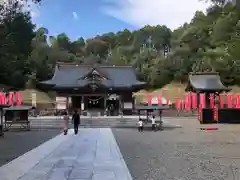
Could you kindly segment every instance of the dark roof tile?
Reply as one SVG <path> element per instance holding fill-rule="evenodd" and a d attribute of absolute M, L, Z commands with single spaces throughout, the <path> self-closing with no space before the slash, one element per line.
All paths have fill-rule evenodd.
<path fill-rule="evenodd" d="M 129 87 L 133 85 L 142 85 L 146 83 L 142 82 L 141 82 L 137 80 L 136 74 L 134 70 L 131 66 L 103 66 L 99 65 L 99 66 L 84 65 L 68 64 L 58 63 L 56 66 L 54 75 L 52 79 L 47 81 L 41 82 L 44 84 L 54 84 L 55 86 L 62 87 L 82 87 L 89 83 L 88 82 L 88 81 L 81 78 L 85 76 L 90 72 L 91 72 L 93 68 L 96 68 L 96 72 L 97 71 L 105 77 L 109 78 L 108 79 L 102 80 L 101 83 L 106 86 L 109 87 Z"/>

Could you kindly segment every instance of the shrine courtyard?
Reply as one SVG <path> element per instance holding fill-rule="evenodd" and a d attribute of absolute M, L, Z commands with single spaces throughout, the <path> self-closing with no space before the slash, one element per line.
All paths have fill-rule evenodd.
<path fill-rule="evenodd" d="M 192 121 L 192 119 L 179 119 L 173 118 L 166 123 L 171 123 L 173 128 L 166 128 L 162 131 L 153 132 L 148 130 L 140 134 L 135 128 L 81 128 L 78 135 L 74 136 L 72 129 L 66 137 L 60 134 L 61 129 L 41 130 L 33 130 L 29 132 L 7 132 L 4 138 L 0 139 L 1 164 L 0 171 L 1 180 L 91 180 L 89 179 L 104 180 L 174 180 L 214 179 L 237 180 L 240 178 L 239 174 L 240 162 L 240 139 L 238 138 L 240 134 L 240 125 L 201 125 L 196 121 Z M 199 128 L 207 126 L 212 126 L 220 128 L 215 131 L 203 131 Z M 174 123 L 182 127 L 174 128 Z"/>

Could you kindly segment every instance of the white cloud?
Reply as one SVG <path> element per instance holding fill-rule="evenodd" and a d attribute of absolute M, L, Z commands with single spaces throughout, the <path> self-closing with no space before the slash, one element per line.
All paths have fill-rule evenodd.
<path fill-rule="evenodd" d="M 138 27 L 142 27 L 146 25 L 167 25 L 169 28 L 174 29 L 182 25 L 186 22 L 190 22 L 192 18 L 197 10 L 204 11 L 204 13 L 206 9 L 210 4 L 204 1 L 194 0 L 105 0 L 105 4 L 103 8 L 104 13 L 114 17 L 130 24 Z"/>
<path fill-rule="evenodd" d="M 77 20 L 79 19 L 78 14 L 75 12 L 72 13 L 74 19 Z"/>

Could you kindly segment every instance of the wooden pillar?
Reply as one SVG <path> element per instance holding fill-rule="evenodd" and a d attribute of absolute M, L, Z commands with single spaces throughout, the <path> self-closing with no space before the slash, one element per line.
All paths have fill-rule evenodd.
<path fill-rule="evenodd" d="M 108 95 L 105 93 L 104 96 L 104 113 L 106 109 Z"/>
<path fill-rule="evenodd" d="M 81 105 L 81 111 L 82 113 L 85 109 L 85 96 L 83 94 L 81 97 L 81 103 L 80 101 Z"/>
<path fill-rule="evenodd" d="M 69 96 L 67 94 L 66 101 L 67 101 L 66 104 L 66 110 L 69 111 Z"/>
<path fill-rule="evenodd" d="M 119 95 L 119 110 L 121 115 L 123 115 L 123 107 L 124 109 L 123 104 L 123 100 L 122 95 Z"/>

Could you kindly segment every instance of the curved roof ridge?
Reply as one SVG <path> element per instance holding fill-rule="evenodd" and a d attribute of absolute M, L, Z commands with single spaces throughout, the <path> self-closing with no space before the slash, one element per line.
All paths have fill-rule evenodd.
<path fill-rule="evenodd" d="M 64 67 L 62 66 L 69 67 L 80 67 L 78 66 L 83 67 L 101 67 L 105 68 L 106 66 L 106 68 L 111 67 L 109 68 L 114 67 L 121 68 L 119 67 L 128 68 L 126 67 L 132 68 L 132 66 L 128 65 L 113 65 L 97 64 L 87 64 L 73 63 L 59 62 L 61 61 L 57 62 L 56 61 L 56 66 L 59 66 L 57 67 L 61 66 Z"/>

